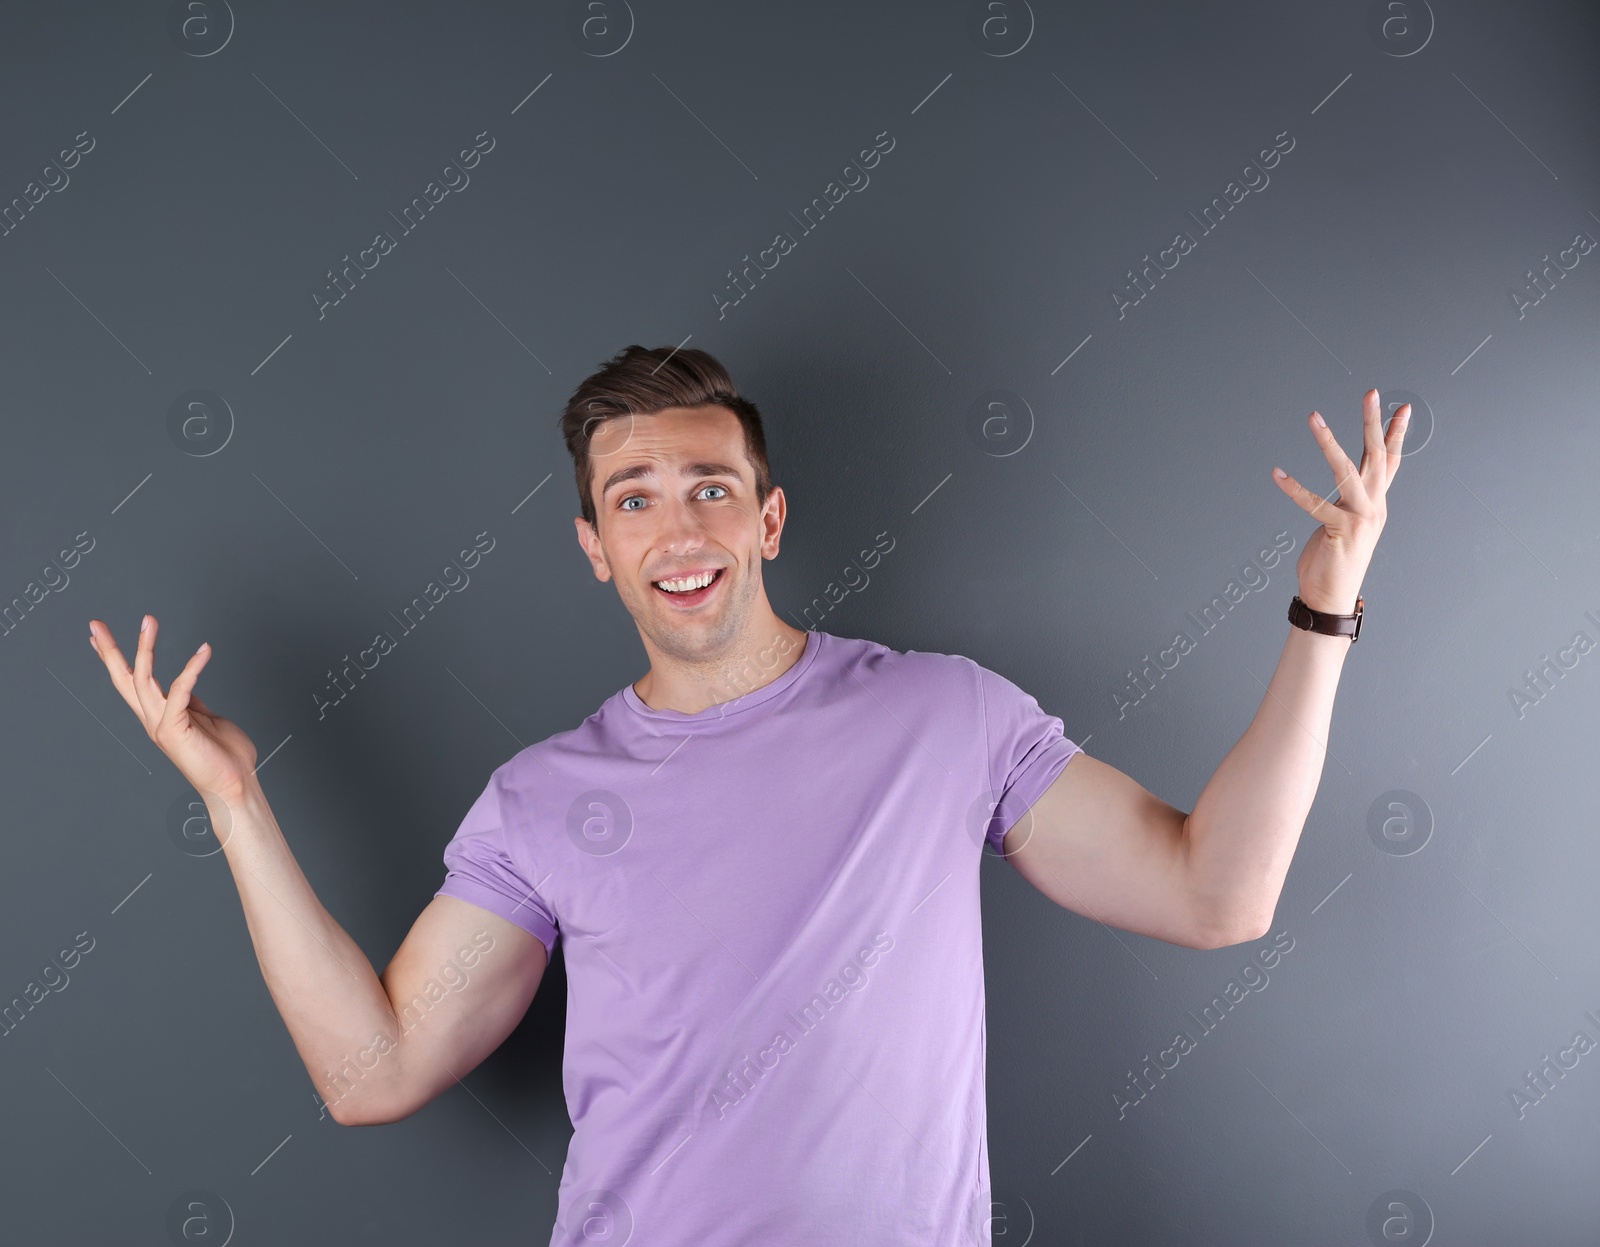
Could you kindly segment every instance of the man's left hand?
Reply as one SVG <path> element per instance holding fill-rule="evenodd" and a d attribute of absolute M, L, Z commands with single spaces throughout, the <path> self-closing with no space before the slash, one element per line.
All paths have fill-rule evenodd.
<path fill-rule="evenodd" d="M 1312 610 L 1345 615 L 1353 613 L 1364 575 L 1386 520 L 1386 494 L 1401 461 L 1401 448 L 1412 406 L 1405 403 L 1390 421 L 1386 436 L 1382 428 L 1380 396 L 1375 388 L 1363 396 L 1364 450 L 1359 468 L 1353 465 L 1318 412 L 1313 411 L 1307 422 L 1334 473 L 1340 495 L 1336 504 L 1318 495 L 1278 468 L 1273 469 L 1276 484 L 1310 515 L 1323 523 L 1308 539 L 1298 560 L 1299 596 Z"/>

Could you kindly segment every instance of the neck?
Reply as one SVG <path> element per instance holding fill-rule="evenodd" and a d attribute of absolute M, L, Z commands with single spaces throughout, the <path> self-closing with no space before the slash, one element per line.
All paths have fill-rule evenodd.
<path fill-rule="evenodd" d="M 803 657 L 811 633 L 785 624 L 768 609 L 764 619 L 753 621 L 727 649 L 704 659 L 682 657 L 659 650 L 647 636 L 643 638 L 651 660 L 651 670 L 633 684 L 635 693 L 652 710 L 669 709 L 690 715 L 757 690 L 777 679 Z"/>

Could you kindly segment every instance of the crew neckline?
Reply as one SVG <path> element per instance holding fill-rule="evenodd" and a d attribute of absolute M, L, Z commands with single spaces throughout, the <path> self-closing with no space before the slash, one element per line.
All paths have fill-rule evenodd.
<path fill-rule="evenodd" d="M 771 699 L 796 682 L 814 661 L 825 642 L 827 634 L 819 631 L 808 631 L 804 651 L 799 659 L 782 674 L 762 687 L 724 702 L 709 706 L 698 712 L 688 713 L 669 708 L 651 709 L 638 694 L 630 680 L 621 691 L 624 702 L 636 713 L 646 718 L 686 725 L 714 722 L 757 706 Z"/>

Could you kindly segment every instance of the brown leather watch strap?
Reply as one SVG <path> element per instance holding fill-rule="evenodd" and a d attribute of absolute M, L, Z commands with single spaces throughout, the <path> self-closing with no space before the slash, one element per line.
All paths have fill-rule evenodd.
<path fill-rule="evenodd" d="M 1364 610 L 1364 597 L 1358 596 L 1354 614 L 1342 615 L 1317 611 L 1307 606 L 1299 596 L 1295 595 L 1292 599 L 1288 612 L 1288 619 L 1291 624 L 1306 630 L 1334 636 L 1348 636 L 1353 644 L 1359 638 Z"/>

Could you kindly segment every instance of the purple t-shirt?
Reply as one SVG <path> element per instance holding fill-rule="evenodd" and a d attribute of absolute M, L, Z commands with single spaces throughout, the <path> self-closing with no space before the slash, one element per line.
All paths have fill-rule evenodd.
<path fill-rule="evenodd" d="M 564 951 L 568 989 L 563 1085 L 573 1127 L 551 1244 L 735 1247 L 861 1243 L 881 1247 L 981 1247 L 990 1243 L 979 868 L 985 839 L 998 850 L 1004 835 L 1079 750 L 1030 694 L 964 656 L 912 651 L 811 631 L 800 659 L 773 682 L 695 714 L 650 709 L 627 684 L 578 727 L 527 747 L 498 768 L 443 853 L 449 872 L 440 891 L 506 918 Z"/>

